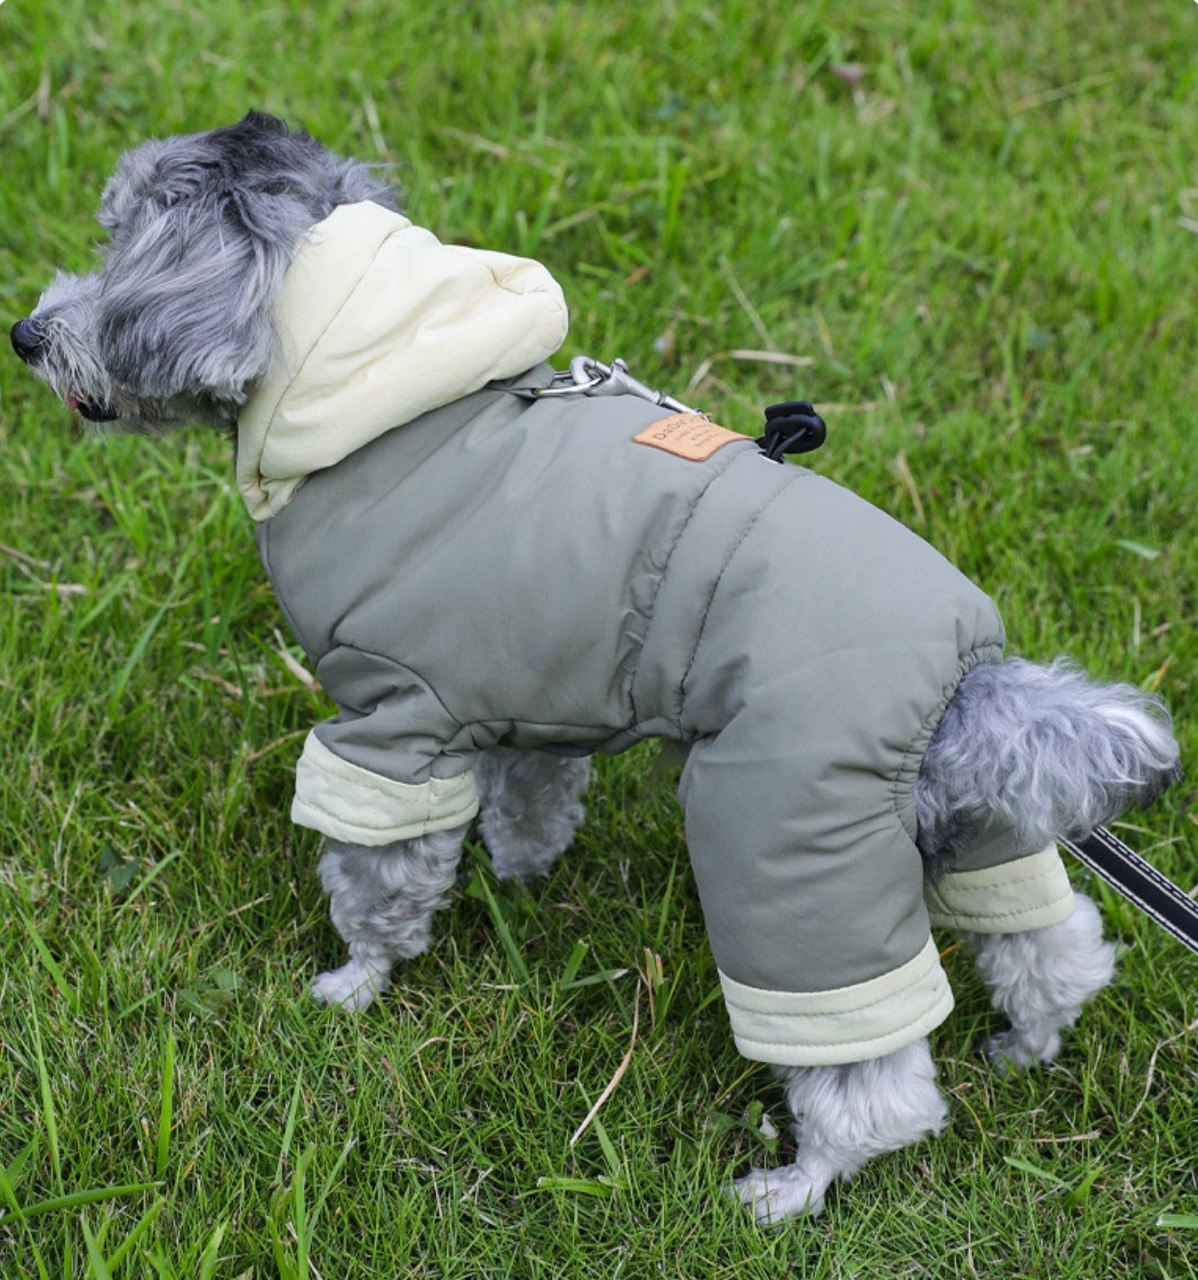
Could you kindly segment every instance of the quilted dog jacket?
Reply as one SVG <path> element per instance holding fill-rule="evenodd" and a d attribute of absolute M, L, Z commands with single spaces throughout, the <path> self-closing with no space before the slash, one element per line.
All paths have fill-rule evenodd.
<path fill-rule="evenodd" d="M 298 767 L 293 819 L 336 839 L 376 846 L 468 822 L 478 808 L 470 765 L 479 751 L 498 744 L 565 752 L 619 751 L 650 735 L 690 745 L 681 786 L 691 858 L 737 1044 L 747 1057 L 786 1064 L 836 1063 L 881 1055 L 926 1034 L 953 1004 L 929 930 L 929 918 L 1004 933 L 1065 918 L 1073 902 L 1055 849 L 1024 858 L 1004 832 L 993 832 L 972 863 L 925 892 L 910 795 L 925 745 L 964 671 L 1002 656 L 1003 629 L 992 601 L 921 539 L 851 493 L 803 468 L 767 460 L 752 440 L 631 396 L 536 398 L 553 374 L 542 362 L 566 336 L 562 291 L 539 263 L 449 245 L 373 203 L 342 207 L 315 229 L 287 276 L 277 311 L 280 360 L 240 415 L 237 470 L 264 564 L 291 624 L 340 714 L 311 732 Z"/>

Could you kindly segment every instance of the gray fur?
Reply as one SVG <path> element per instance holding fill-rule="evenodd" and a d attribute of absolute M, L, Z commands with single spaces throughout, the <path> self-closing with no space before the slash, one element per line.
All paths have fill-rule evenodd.
<path fill-rule="evenodd" d="M 370 199 L 393 208 L 394 192 L 360 161 L 335 156 L 304 132 L 262 113 L 252 112 L 236 124 L 206 132 L 149 141 L 123 155 L 105 190 L 97 217 L 110 236 L 101 271 L 85 277 L 60 274 L 43 295 L 31 317 L 43 327 L 48 338 L 33 367 L 65 400 L 78 402 L 87 416 L 117 415 L 111 430 L 156 433 L 177 423 L 194 421 L 232 425 L 252 383 L 267 372 L 276 349 L 270 311 L 285 273 L 307 230 L 342 204 Z"/>
<path fill-rule="evenodd" d="M 771 1225 L 796 1214 L 819 1215 L 832 1181 L 850 1179 L 869 1159 L 941 1133 L 948 1109 L 934 1082 L 935 1072 L 926 1038 L 883 1057 L 843 1066 L 778 1069 L 795 1123 L 798 1148 L 795 1163 L 771 1170 L 753 1169 L 733 1186 L 735 1195 L 752 1208 L 759 1223 Z M 1101 918 L 1092 900 L 1075 893 L 1075 912 L 1061 923 L 1019 934 L 965 934 L 994 1003 L 1010 1020 L 1010 1030 L 991 1036 L 982 1049 L 1001 1075 L 1053 1062 L 1061 1050 L 1061 1032 L 1075 1023 L 1084 1004 L 1110 983 L 1114 970 L 1114 947 L 1103 941 Z"/>
<path fill-rule="evenodd" d="M 329 899 L 334 926 L 349 946 L 350 963 L 315 978 L 311 991 L 317 1001 L 362 1011 L 387 987 L 394 962 L 421 954 L 430 944 L 432 915 L 444 906 L 454 880 L 466 827 L 379 847 L 360 846 L 329 840 L 318 870 Z M 499 878 L 527 880 L 546 873 L 570 843 L 584 813 L 581 798 L 589 777 L 589 758 L 568 758 L 540 752 L 498 748 L 480 754 L 476 772 L 481 806 L 479 826 Z"/>
<path fill-rule="evenodd" d="M 884 1056 L 844 1066 L 777 1068 L 789 1107 L 796 1120 L 795 1130 L 800 1144 L 794 1164 L 770 1170 L 755 1168 L 734 1184 L 733 1193 L 752 1209 L 759 1224 L 773 1226 L 789 1216 L 822 1213 L 826 1191 L 836 1178 L 848 1179 L 873 1157 L 903 1148 L 942 1130 L 947 1117 L 947 1106 L 934 1082 L 936 1071 L 926 1037 Z"/>
<path fill-rule="evenodd" d="M 1147 804 L 1180 775 L 1178 747 L 1171 730 L 1170 716 L 1159 699 L 1127 684 L 1102 685 L 1091 681 L 1064 658 L 1044 666 L 1016 658 L 974 667 L 960 683 L 925 752 L 914 792 L 920 847 L 937 874 L 951 867 L 953 859 L 968 850 L 985 824 L 994 818 L 1010 827 L 1029 851 L 1045 847 L 1054 837 L 1081 837 L 1135 805 Z"/>
<path fill-rule="evenodd" d="M 359 161 L 339 157 L 279 120 L 254 112 L 227 128 L 144 143 L 124 156 L 106 189 L 98 217 L 111 236 L 101 270 L 85 277 L 58 275 L 30 317 L 41 339 L 28 358 L 33 370 L 87 417 L 111 419 L 109 431 L 159 432 L 187 420 L 232 426 L 252 384 L 266 373 L 276 353 L 270 312 L 285 273 L 307 231 L 339 205 L 370 199 L 393 206 L 392 190 Z M 932 876 L 952 868 L 990 822 L 1013 828 L 1030 852 L 1057 836 L 1082 834 L 1136 803 L 1146 803 L 1179 774 L 1177 747 L 1161 703 L 1129 685 L 1095 685 L 1061 659 L 1045 667 L 1014 659 L 976 667 L 961 681 L 925 752 L 914 793 L 920 845 Z M 798 1160 L 788 1168 L 751 1172 L 736 1189 L 764 1223 L 820 1209 L 832 1180 L 851 1176 L 868 1159 L 940 1131 L 946 1113 L 925 1039 L 871 1062 L 783 1070 L 787 1100 L 799 1126 Z M 350 962 L 315 979 L 311 992 L 320 1002 L 364 1010 L 385 988 L 394 962 L 420 954 L 430 944 L 432 916 L 449 899 L 466 830 L 464 826 L 377 849 L 329 842 L 318 869 Z M 1112 955 L 1093 904 L 1079 896 L 1073 915 L 1061 924 L 1019 935 L 969 936 L 981 972 L 1012 1028 L 989 1043 L 989 1054 L 1004 1070 L 1052 1060 L 1082 1005 L 1111 979 Z M 543 875 L 569 843 L 582 817 L 587 761 L 496 748 L 479 760 L 480 829 L 500 878 Z"/>
<path fill-rule="evenodd" d="M 379 847 L 357 846 L 329 840 L 317 871 L 330 898 L 330 913 L 335 927 L 348 945 L 351 960 L 339 969 L 320 974 L 312 983 L 311 993 L 318 1002 L 359 1010 L 366 1008 L 389 984 L 391 967 L 397 960 L 414 958 L 428 948 L 433 914 L 445 905 L 454 882 L 467 828 L 461 827 Z"/>
<path fill-rule="evenodd" d="M 582 800 L 589 778 L 590 758 L 571 758 L 535 751 L 497 748 L 481 753 L 475 775 L 480 797 L 479 831 L 491 854 L 497 878 L 525 881 L 548 874 L 554 862 L 567 849 L 584 815 Z"/>
<path fill-rule="evenodd" d="M 1010 1020 L 1010 1030 L 992 1036 L 983 1048 L 987 1056 L 1001 1072 L 1054 1062 L 1061 1049 L 1061 1032 L 1075 1024 L 1084 1004 L 1111 982 L 1115 965 L 1115 948 L 1103 940 L 1101 915 L 1090 898 L 1074 893 L 1074 914 L 1058 924 L 1020 934 L 964 934 L 965 941 L 976 957 L 978 969 L 991 994 L 992 1003 Z"/>

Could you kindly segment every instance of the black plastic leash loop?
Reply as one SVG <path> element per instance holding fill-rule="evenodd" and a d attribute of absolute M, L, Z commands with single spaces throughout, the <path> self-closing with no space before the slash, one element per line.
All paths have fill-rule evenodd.
<path fill-rule="evenodd" d="M 809 402 L 781 402 L 765 409 L 766 424 L 758 444 L 765 456 L 779 463 L 783 462 L 784 455 L 808 453 L 818 448 L 825 442 L 827 432 L 826 423 Z"/>

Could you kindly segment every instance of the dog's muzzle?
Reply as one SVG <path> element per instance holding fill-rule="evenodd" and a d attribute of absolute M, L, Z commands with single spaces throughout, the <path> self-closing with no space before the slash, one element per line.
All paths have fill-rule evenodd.
<path fill-rule="evenodd" d="M 33 365 L 37 362 L 45 347 L 47 335 L 44 326 L 35 319 L 25 318 L 14 324 L 10 331 L 10 340 L 15 352 L 26 364 Z M 69 408 L 78 412 L 91 422 L 103 422 L 115 420 L 120 415 L 107 406 L 91 404 L 72 394 L 65 397 Z"/>
<path fill-rule="evenodd" d="M 113 410 L 105 406 L 92 405 L 72 395 L 67 398 L 68 407 L 80 413 L 82 417 L 92 422 L 106 422 L 116 420 L 120 415 Z"/>
<path fill-rule="evenodd" d="M 34 362 L 44 346 L 46 337 L 43 327 L 35 320 L 25 318 L 13 325 L 10 331 L 10 340 L 16 354 L 27 364 Z"/>

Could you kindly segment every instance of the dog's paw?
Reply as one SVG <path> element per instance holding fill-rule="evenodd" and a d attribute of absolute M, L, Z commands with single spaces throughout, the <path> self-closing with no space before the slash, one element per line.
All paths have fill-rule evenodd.
<path fill-rule="evenodd" d="M 352 961 L 341 968 L 320 974 L 311 983 L 310 992 L 314 1000 L 320 1005 L 340 1007 L 355 1012 L 365 1011 L 386 987 L 386 978 L 376 970 Z"/>
<path fill-rule="evenodd" d="M 1061 1050 L 1061 1038 L 1059 1032 L 1031 1032 L 1011 1029 L 988 1038 L 982 1046 L 982 1051 L 997 1074 L 1004 1077 L 1014 1075 L 1037 1065 L 1049 1065 L 1055 1060 Z"/>
<path fill-rule="evenodd" d="M 757 1225 L 778 1226 L 787 1218 L 800 1215 L 818 1216 L 824 1208 L 824 1186 L 820 1186 L 799 1164 L 768 1170 L 754 1168 L 745 1176 L 735 1181 L 728 1190 L 731 1195 L 752 1209 Z"/>

